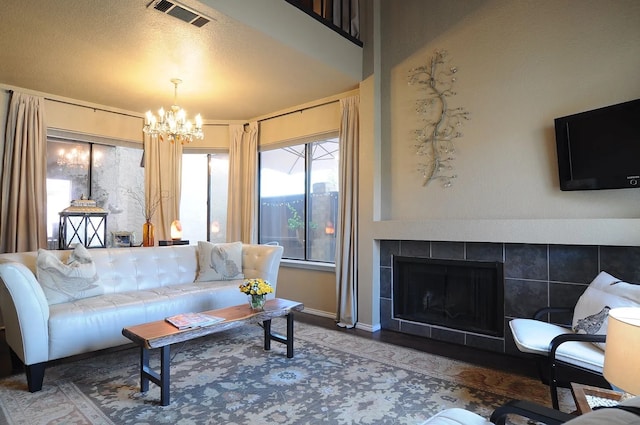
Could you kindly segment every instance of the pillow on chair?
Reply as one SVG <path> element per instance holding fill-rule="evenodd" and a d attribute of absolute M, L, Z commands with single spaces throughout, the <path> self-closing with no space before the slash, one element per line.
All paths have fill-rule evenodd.
<path fill-rule="evenodd" d="M 598 274 L 579 299 L 575 306 L 572 324 L 573 332 L 585 334 L 607 334 L 608 314 L 610 309 L 618 307 L 635 307 L 640 306 L 640 285 L 632 284 L 622 281 L 603 271 Z M 605 348 L 605 343 L 595 343 L 595 345 L 604 350 Z"/>

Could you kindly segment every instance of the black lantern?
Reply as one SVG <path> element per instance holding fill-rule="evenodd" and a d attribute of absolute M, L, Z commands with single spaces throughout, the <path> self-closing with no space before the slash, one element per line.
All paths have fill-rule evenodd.
<path fill-rule="evenodd" d="M 59 230 L 59 249 L 68 249 L 79 243 L 88 248 L 102 248 L 106 247 L 107 225 L 107 211 L 97 206 L 95 200 L 81 199 L 72 201 L 71 205 L 59 213 L 60 217 Z"/>

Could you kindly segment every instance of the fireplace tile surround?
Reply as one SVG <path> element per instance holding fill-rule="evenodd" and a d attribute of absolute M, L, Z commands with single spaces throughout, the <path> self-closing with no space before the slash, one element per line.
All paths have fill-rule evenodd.
<path fill-rule="evenodd" d="M 430 241 L 398 240 L 380 240 L 380 308 L 381 328 L 497 352 L 518 355 L 518 351 L 514 344 L 508 329 L 508 321 L 517 317 L 531 317 L 537 309 L 546 306 L 565 306 L 572 307 L 594 277 L 603 270 L 627 282 L 640 282 L 640 247 L 613 246 L 536 244 Z M 504 323 L 505 329 L 504 338 L 496 337 L 449 329 L 438 326 L 396 319 L 392 318 L 392 267 L 394 255 L 411 256 L 427 258 L 490 261 L 504 261 Z M 557 317 L 553 320 L 562 321 L 568 318 Z"/>

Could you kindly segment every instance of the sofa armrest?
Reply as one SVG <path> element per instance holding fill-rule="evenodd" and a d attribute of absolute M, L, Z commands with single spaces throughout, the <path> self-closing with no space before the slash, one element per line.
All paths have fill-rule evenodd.
<path fill-rule="evenodd" d="M 269 281 L 276 292 L 279 267 L 283 252 L 283 246 L 256 244 L 243 244 L 242 252 L 243 258 L 242 268 L 245 278 L 261 278 Z"/>
<path fill-rule="evenodd" d="M 5 323 L 5 335 L 7 343 L 18 357 L 27 365 L 48 361 L 48 330 L 49 306 L 43 291 L 31 270 L 23 264 L 15 262 L 0 263 L 0 309 Z"/>

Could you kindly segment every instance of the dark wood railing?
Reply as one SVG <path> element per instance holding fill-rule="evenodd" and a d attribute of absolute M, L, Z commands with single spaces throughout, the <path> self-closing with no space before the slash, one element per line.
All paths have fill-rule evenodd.
<path fill-rule="evenodd" d="M 337 32 L 357 45 L 362 46 L 363 44 L 359 37 L 359 19 L 358 0 L 284 0 Z"/>

